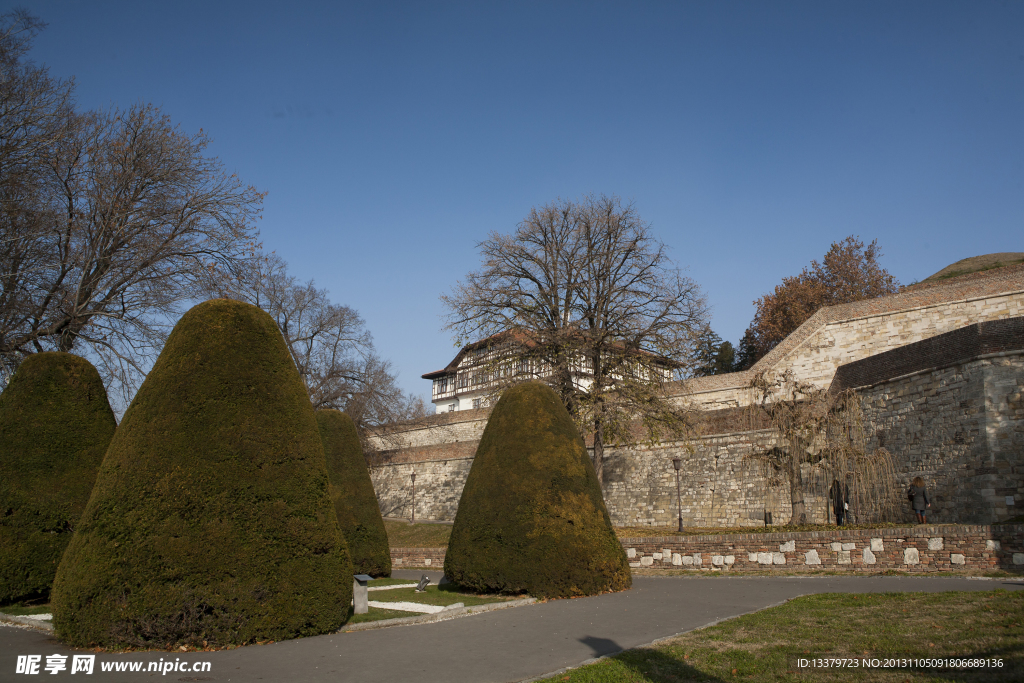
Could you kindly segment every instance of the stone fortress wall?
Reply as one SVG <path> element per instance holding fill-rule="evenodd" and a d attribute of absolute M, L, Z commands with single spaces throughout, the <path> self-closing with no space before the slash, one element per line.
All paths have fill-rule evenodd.
<path fill-rule="evenodd" d="M 789 370 L 799 379 L 823 388 L 829 386 L 839 366 L 979 322 L 1024 316 L 1024 264 L 965 276 L 948 283 L 921 284 L 910 287 L 899 294 L 821 309 L 749 370 L 740 372 L 695 379 L 680 385 L 679 399 L 708 410 L 749 405 L 752 393 L 745 388 L 756 373 L 766 371 L 781 374 Z"/>
<path fill-rule="evenodd" d="M 677 519 L 674 457 L 681 457 L 682 518 L 686 526 L 709 527 L 761 526 L 768 511 L 777 525 L 789 521 L 788 487 L 766 487 L 753 462 L 744 456 L 771 444 L 772 433 L 745 424 L 740 415 L 753 397 L 746 387 L 756 371 L 793 372 L 799 379 L 828 387 L 841 365 L 840 382 L 859 386 L 866 420 L 871 423 L 869 446 L 885 446 L 895 457 L 901 484 L 920 474 L 934 490 L 934 522 L 987 523 L 1019 514 L 1024 491 L 1024 420 L 1020 396 L 1024 374 L 1024 344 L 1011 343 L 996 355 L 961 345 L 942 363 L 919 367 L 886 354 L 909 346 L 911 358 L 921 354 L 917 343 L 981 322 L 1024 317 L 1024 265 L 964 276 L 947 283 L 917 285 L 897 295 L 822 309 L 749 371 L 692 380 L 681 385 L 678 399 L 733 418 L 697 442 L 606 450 L 605 499 L 614 524 L 621 526 L 671 526 Z M 483 409 L 437 415 L 372 439 L 380 452 L 371 471 L 384 515 L 408 517 L 414 504 L 417 519 L 452 520 L 489 410 Z M 830 522 L 826 482 L 819 482 L 812 480 L 806 500 L 814 522 Z M 861 367 L 874 362 L 875 381 L 857 380 L 844 368 Z M 409 475 L 416 472 L 415 502 Z"/>

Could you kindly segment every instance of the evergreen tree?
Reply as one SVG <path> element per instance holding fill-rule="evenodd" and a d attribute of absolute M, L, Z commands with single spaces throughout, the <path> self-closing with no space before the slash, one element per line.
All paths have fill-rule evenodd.
<path fill-rule="evenodd" d="M 336 410 L 321 410 L 316 413 L 317 421 L 326 456 L 331 495 L 341 530 L 345 537 L 355 572 L 385 578 L 391 574 L 390 551 L 387 534 L 355 424 L 348 415 Z"/>
<path fill-rule="evenodd" d="M 697 363 L 693 375 L 698 377 L 730 373 L 734 371 L 735 351 L 731 343 L 723 340 L 712 330 L 708 329 L 697 346 L 695 356 Z"/>
<path fill-rule="evenodd" d="M 99 374 L 87 360 L 67 353 L 48 352 L 34 354 L 25 359 L 0 397 L 0 603 L 48 596 L 58 565 L 87 502 L 99 468 L 117 425 Z"/>
<path fill-rule="evenodd" d="M 597 478 L 583 441 L 563 403 L 551 388 L 539 382 L 524 382 L 505 391 L 491 413 L 463 491 L 446 554 L 445 572 L 456 584 L 482 592 L 525 593 L 538 597 L 566 597 L 624 590 L 632 584 L 626 556 L 612 528 Z"/>
<path fill-rule="evenodd" d="M 351 564 L 329 495 L 327 466 L 312 405 L 275 321 L 260 309 L 240 302 L 215 299 L 192 308 L 176 325 L 155 364 L 123 418 L 100 469 L 92 495 L 57 572 L 52 595 L 55 633 L 73 646 L 150 647 L 224 645 L 283 639 L 334 631 L 345 621 L 351 598 Z"/>

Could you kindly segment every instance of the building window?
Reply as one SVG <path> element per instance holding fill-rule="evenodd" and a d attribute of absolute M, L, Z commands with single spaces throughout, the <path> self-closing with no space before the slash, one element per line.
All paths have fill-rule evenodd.
<path fill-rule="evenodd" d="M 448 412 L 454 412 L 456 409 L 456 404 L 454 403 L 448 405 Z"/>
<path fill-rule="evenodd" d="M 481 405 L 481 399 L 477 398 L 478 399 L 473 399 L 473 408 L 475 409 L 479 409 Z"/>

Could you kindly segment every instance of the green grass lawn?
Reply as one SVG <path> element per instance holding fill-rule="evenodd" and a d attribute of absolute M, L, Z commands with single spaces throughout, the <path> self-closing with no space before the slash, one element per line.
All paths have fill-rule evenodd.
<path fill-rule="evenodd" d="M 457 592 L 454 588 L 448 590 L 448 585 L 441 587 L 429 585 L 424 593 L 416 593 L 414 587 L 381 591 L 374 591 L 369 593 L 369 599 L 382 602 L 415 602 L 424 604 L 445 606 L 461 602 L 466 606 L 471 606 L 511 600 L 523 596 L 483 595 L 470 594 Z"/>
<path fill-rule="evenodd" d="M 0 606 L 0 613 L 16 616 L 24 616 L 51 613 L 51 607 L 50 603 L 26 605 L 19 603 L 4 606 Z"/>
<path fill-rule="evenodd" d="M 1024 681 L 1024 591 L 995 591 L 985 592 L 853 594 L 823 594 L 793 599 L 784 605 L 733 619 L 650 647 L 633 650 L 546 680 L 576 683 L 673 683 L 687 681 L 789 681 L 796 682 L 855 681 L 902 682 L 977 681 Z M 1003 661 L 1001 668 L 951 670 L 919 669 L 796 669 L 797 657 L 918 658 L 963 657 Z"/>
<path fill-rule="evenodd" d="M 446 547 L 453 527 L 446 524 L 411 524 L 405 521 L 397 520 L 384 520 L 391 548 L 425 548 Z"/>
<path fill-rule="evenodd" d="M 407 588 L 393 589 L 385 591 L 371 591 L 368 595 L 368 600 L 382 602 L 415 602 L 423 604 L 444 606 L 460 603 L 467 607 L 516 599 L 521 596 L 481 595 L 458 592 L 454 586 L 449 584 L 443 587 L 429 585 L 424 593 L 415 593 L 415 585 L 411 585 Z M 389 619 L 423 615 L 418 613 L 370 607 L 368 613 L 359 615 L 352 614 L 347 623 L 352 624 Z M 369 583 L 369 587 L 388 585 L 394 585 L 409 582 L 401 579 L 377 579 Z"/>

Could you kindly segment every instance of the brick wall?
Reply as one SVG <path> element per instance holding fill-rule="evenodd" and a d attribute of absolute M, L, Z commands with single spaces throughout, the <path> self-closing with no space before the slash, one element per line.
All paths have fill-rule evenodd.
<path fill-rule="evenodd" d="M 921 573 L 1004 570 L 1024 573 L 1024 525 L 979 526 L 959 525 L 922 525 L 903 528 L 738 534 L 682 537 L 678 536 L 620 539 L 632 567 L 736 572 L 753 571 L 801 571 L 878 572 L 890 571 Z M 392 567 L 443 568 L 446 548 L 391 548 Z"/>
<path fill-rule="evenodd" d="M 785 523 L 791 514 L 787 496 L 783 502 L 778 490 L 767 490 L 755 462 L 744 457 L 754 450 L 769 448 L 774 440 L 773 434 L 765 429 L 708 436 L 691 444 L 692 451 L 683 443 L 625 449 L 613 448 L 606 449 L 604 496 L 614 526 L 671 526 L 677 518 L 676 473 L 671 459 L 681 458 L 680 483 L 681 505 L 684 524 L 691 527 L 762 526 L 765 509 L 772 512 L 775 523 Z M 815 506 L 812 493 L 807 497 L 812 517 L 820 516 L 824 523 L 824 500 Z"/>
<path fill-rule="evenodd" d="M 916 476 L 923 476 L 932 499 L 932 522 L 990 524 L 1024 512 L 1024 353 L 1008 353 L 935 370 L 919 372 L 860 389 L 869 450 L 882 446 L 893 454 L 900 487 Z M 790 508 L 787 486 L 767 488 L 755 462 L 746 457 L 755 449 L 764 449 L 773 443 L 772 432 L 757 429 L 709 435 L 688 445 L 674 444 L 606 450 L 605 501 L 615 526 L 671 526 L 677 517 L 674 457 L 681 458 L 680 484 L 684 525 L 706 527 L 761 526 L 765 512 L 771 512 L 776 525 L 789 522 Z M 387 516 L 410 517 L 412 502 L 411 473 L 416 472 L 416 518 L 453 521 L 477 442 L 465 442 L 404 450 L 390 463 L 370 468 L 382 511 Z M 830 523 L 827 494 L 829 482 L 807 465 L 805 498 L 811 522 Z M 902 519 L 912 520 L 908 506 Z"/>
<path fill-rule="evenodd" d="M 381 451 L 480 440 L 491 409 L 478 409 L 436 414 L 412 422 L 381 428 L 369 435 L 369 442 L 374 449 Z"/>
<path fill-rule="evenodd" d="M 432 460 L 417 462 L 400 462 L 370 467 L 371 478 L 383 516 L 409 518 L 415 503 L 415 516 L 417 520 L 450 521 L 454 519 L 464 485 L 473 461 L 472 457 L 453 458 L 446 460 Z M 415 495 L 410 474 L 416 472 Z"/>
<path fill-rule="evenodd" d="M 390 548 L 392 569 L 415 568 L 443 569 L 446 552 L 446 548 Z"/>
<path fill-rule="evenodd" d="M 946 368 L 915 373 L 859 390 L 868 439 L 867 448 L 886 447 L 895 457 L 898 479 L 906 485 L 914 476 L 923 476 L 930 495 L 934 522 L 989 523 L 1003 520 L 1024 512 L 1024 353 L 1018 352 L 959 364 Z"/>
<path fill-rule="evenodd" d="M 938 522 L 990 523 L 1017 513 L 1024 494 L 1024 381 L 1019 360 L 980 359 L 941 370 L 946 375 L 902 377 L 865 389 L 864 410 L 875 436 L 868 446 L 885 446 L 896 458 L 901 479 L 924 476 L 939 503 L 933 507 Z M 953 332 L 955 356 L 962 359 L 971 334 L 985 338 L 988 320 L 1015 339 L 1024 313 L 1024 266 L 1015 266 L 915 291 L 822 309 L 758 363 L 755 369 L 792 370 L 799 379 L 827 387 L 842 364 L 877 370 L 880 362 L 861 359 L 893 349 L 893 367 L 913 368 L 951 357 L 943 340 L 934 343 L 935 359 L 921 361 L 917 351 L 898 348 L 981 322 L 976 332 Z M 739 526 L 760 524 L 766 510 L 780 524 L 789 518 L 788 494 L 782 489 L 767 490 L 745 456 L 770 441 L 770 434 L 749 428 L 708 436 L 688 448 L 680 444 L 607 450 L 606 502 L 615 525 L 670 525 L 676 517 L 673 457 L 683 458 L 682 489 L 684 523 L 690 526 Z M 408 517 L 413 504 L 410 474 L 417 473 L 416 517 L 452 521 L 489 411 L 479 410 L 436 415 L 370 437 L 379 451 L 370 470 L 383 514 Z M 748 405 L 751 371 L 688 381 L 678 400 L 716 409 Z M 827 486 L 812 479 L 807 498 L 811 519 L 828 522 Z M 975 348 L 984 355 L 992 344 L 976 338 Z M 987 334 L 998 345 L 1007 337 L 1000 332 Z M 848 378 L 853 383 L 864 383 L 866 375 Z M 891 376 L 892 367 L 877 376 Z"/>
<path fill-rule="evenodd" d="M 913 527 L 865 530 L 840 530 L 825 532 L 801 532 L 621 539 L 632 567 L 663 568 L 737 572 L 752 571 L 798 571 L 882 572 L 889 570 L 914 573 L 1000 570 L 1024 572 L 1024 525 L 980 526 L 952 525 L 922 525 Z"/>

